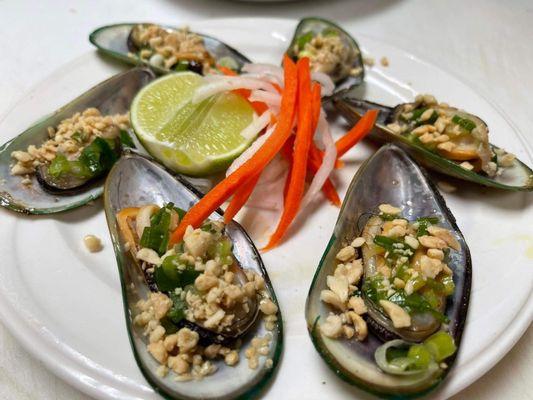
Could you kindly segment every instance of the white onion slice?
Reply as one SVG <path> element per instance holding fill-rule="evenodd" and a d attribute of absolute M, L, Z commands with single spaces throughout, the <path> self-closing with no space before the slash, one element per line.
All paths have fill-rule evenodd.
<path fill-rule="evenodd" d="M 269 64 L 254 63 L 252 64 L 246 64 L 242 67 L 242 71 L 249 73 L 256 74 L 262 74 L 271 77 L 275 79 L 277 83 L 283 86 L 284 79 L 283 70 L 281 67 Z"/>
<path fill-rule="evenodd" d="M 235 159 L 229 167 L 226 172 L 226 177 L 230 175 L 234 172 L 249 159 L 261 148 L 270 135 L 274 132 L 276 125 L 271 126 L 265 133 L 254 141 L 249 148 L 244 151 L 240 156 Z"/>
<path fill-rule="evenodd" d="M 192 103 L 196 104 L 218 93 L 230 91 L 238 89 L 247 89 L 252 90 L 261 89 L 263 90 L 277 93 L 276 89 L 268 82 L 256 79 L 236 77 L 224 77 L 207 83 L 197 88 L 192 98 Z"/>
<path fill-rule="evenodd" d="M 288 171 L 286 164 L 277 156 L 263 171 L 253 192 L 246 204 L 247 207 L 265 210 L 279 211 L 283 209 L 284 201 L 284 189 Z"/>
<path fill-rule="evenodd" d="M 274 182 L 280 178 L 280 176 L 284 174 L 288 169 L 288 165 L 286 161 L 282 157 L 279 153 L 274 158 L 265 168 L 262 172 L 259 180 L 258 181 L 256 186 L 259 186 Z"/>
<path fill-rule="evenodd" d="M 256 101 L 265 103 L 269 106 L 273 106 L 279 108 L 281 105 L 281 95 L 276 93 L 268 92 L 261 90 L 253 90 L 248 100 L 253 102 Z"/>
<path fill-rule="evenodd" d="M 329 125 L 325 117 L 323 110 L 321 111 L 317 129 L 321 134 L 323 143 L 325 150 L 322 164 L 315 175 L 309 187 L 302 200 L 301 209 L 304 209 L 313 199 L 318 192 L 319 192 L 334 168 L 337 153 L 334 141 L 330 131 Z"/>
<path fill-rule="evenodd" d="M 326 96 L 330 96 L 333 92 L 335 88 L 335 85 L 331 78 L 326 74 L 321 72 L 313 72 L 311 75 L 312 80 L 313 80 L 319 83 L 322 87 L 322 94 L 321 92 L 322 97 Z"/>
<path fill-rule="evenodd" d="M 260 133 L 263 129 L 267 127 L 271 119 L 271 112 L 267 110 L 259 117 L 254 114 L 253 120 L 250 125 L 249 125 L 241 131 L 241 136 L 248 140 L 252 139 Z"/>

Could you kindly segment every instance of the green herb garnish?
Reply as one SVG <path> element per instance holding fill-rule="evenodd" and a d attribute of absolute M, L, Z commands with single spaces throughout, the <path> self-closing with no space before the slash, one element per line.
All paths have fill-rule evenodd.
<path fill-rule="evenodd" d="M 171 214 L 174 207 L 174 203 L 168 203 L 154 214 L 151 218 L 151 225 L 145 228 L 144 229 L 140 242 L 141 247 L 152 249 L 157 252 L 161 257 L 167 250 L 169 238 L 169 233 L 171 218 Z"/>
<path fill-rule="evenodd" d="M 314 37 L 314 33 L 310 31 L 311 32 L 308 32 L 299 36 L 296 41 L 299 50 L 300 50 L 304 49 L 305 45 L 310 42 L 313 38 Z"/>
<path fill-rule="evenodd" d="M 177 324 L 185 318 L 185 311 L 187 307 L 185 301 L 181 299 L 181 296 L 171 291 L 170 298 L 173 303 L 166 317 L 175 324 Z"/>
<path fill-rule="evenodd" d="M 467 131 L 470 132 L 475 128 L 476 128 L 476 123 L 471 120 L 467 118 L 460 117 L 459 115 L 454 115 L 452 119 L 452 122 L 460 126 Z"/>
<path fill-rule="evenodd" d="M 126 147 L 135 148 L 135 145 L 131 137 L 126 130 L 120 130 L 120 140 L 122 145 Z"/>
<path fill-rule="evenodd" d="M 200 272 L 195 270 L 194 265 L 184 265 L 180 260 L 180 254 L 176 255 L 171 255 L 164 258 L 162 265 L 155 269 L 154 278 L 158 288 L 161 291 L 171 291 L 177 288 L 182 288 L 193 283 L 200 274 Z"/>
<path fill-rule="evenodd" d="M 428 234 L 427 228 L 432 225 L 434 225 L 438 223 L 440 218 L 436 217 L 421 217 L 416 220 L 417 224 L 418 222 L 417 237 L 423 236 Z"/>

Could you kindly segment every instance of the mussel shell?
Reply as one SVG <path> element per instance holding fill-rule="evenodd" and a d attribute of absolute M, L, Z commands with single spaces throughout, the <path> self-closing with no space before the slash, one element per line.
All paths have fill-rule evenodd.
<path fill-rule="evenodd" d="M 402 135 L 396 135 L 385 126 L 393 120 L 395 112 L 399 106 L 391 107 L 360 99 L 355 90 L 346 89 L 335 94 L 332 101 L 336 109 L 351 123 L 358 121 L 364 113 L 370 109 L 376 109 L 381 110 L 377 122 L 371 134 L 371 138 L 384 143 L 394 143 L 406 151 L 414 158 L 425 167 L 443 174 L 489 187 L 512 191 L 533 191 L 533 170 L 518 159 L 514 160 L 513 166 L 505 168 L 502 174 L 492 178 L 486 175 L 460 167 L 457 163 L 412 142 Z M 489 144 L 493 151 L 500 148 L 494 145 Z M 481 121 L 480 117 L 475 117 Z"/>
<path fill-rule="evenodd" d="M 449 319 L 449 331 L 459 347 L 468 308 L 472 272 L 470 252 L 452 214 L 448 209 L 442 197 L 421 168 L 400 148 L 390 144 L 384 146 L 360 167 L 347 192 L 333 234 L 323 255 L 313 280 L 306 303 L 306 318 L 309 332 L 315 347 L 334 372 L 345 380 L 366 390 L 380 395 L 409 397 L 419 395 L 437 385 L 450 369 L 440 369 L 430 376 L 420 376 L 416 375 L 405 377 L 389 375 L 382 372 L 374 362 L 374 351 L 383 343 L 371 330 L 367 339 L 361 342 L 344 339 L 330 339 L 322 335 L 318 326 L 330 314 L 331 308 L 320 300 L 320 291 L 326 288 L 326 277 L 332 274 L 336 265 L 335 256 L 345 242 L 349 242 L 357 236 L 371 214 L 380 203 L 388 203 L 403 207 L 402 215 L 411 220 L 421 216 L 433 215 L 441 219 L 440 225 L 454 232 L 462 250 L 450 253 L 449 266 L 454 271 L 455 293 L 449 298 L 445 314 Z M 445 362 L 450 366 L 454 362 L 455 354 Z"/>
<path fill-rule="evenodd" d="M 337 80 L 332 77 L 336 84 L 338 90 L 359 85 L 364 81 L 364 66 L 362 53 L 356 40 L 347 32 L 339 26 L 328 20 L 318 17 L 308 17 L 301 19 L 295 30 L 293 37 L 287 50 L 288 55 L 296 61 L 297 57 L 294 51 L 294 46 L 298 38 L 303 34 L 308 32 L 312 32 L 316 34 L 321 32 L 327 28 L 333 28 L 339 32 L 344 43 L 353 48 L 356 53 L 356 56 L 352 68 L 360 69 L 359 73 L 355 75 L 351 75 L 343 79 Z"/>
<path fill-rule="evenodd" d="M 103 181 L 95 181 L 94 184 L 84 185 L 65 196 L 49 193 L 40 186 L 34 175 L 32 185 L 28 187 L 22 184 L 22 177 L 10 175 L 10 166 L 12 162 L 11 153 L 16 150 L 26 150 L 29 145 L 39 146 L 49 138 L 47 128 L 51 126 L 55 127 L 63 120 L 90 107 L 95 107 L 104 115 L 128 112 L 131 102 L 138 91 L 156 77 L 149 69 L 136 68 L 116 75 L 92 88 L 71 102 L 44 118 L 10 141 L 0 147 L 0 205 L 17 212 L 33 214 L 50 214 L 75 208 L 86 204 L 92 200 L 97 198 L 103 193 Z"/>
<path fill-rule="evenodd" d="M 165 74 L 170 72 L 169 70 L 155 66 L 147 62 L 140 60 L 140 58 L 131 54 L 131 50 L 136 48 L 130 36 L 133 27 L 140 24 L 149 24 L 144 23 L 124 23 L 104 26 L 97 29 L 90 34 L 89 39 L 91 43 L 104 53 L 114 58 L 132 65 L 146 65 L 159 74 Z M 204 39 L 204 44 L 208 52 L 217 60 L 226 57 L 230 57 L 235 60 L 238 65 L 239 69 L 246 63 L 251 63 L 249 59 L 237 50 L 217 39 L 210 36 L 195 32 Z M 172 30 L 176 28 L 161 25 L 165 29 Z"/>
<path fill-rule="evenodd" d="M 282 333 L 281 312 L 277 314 L 278 320 L 276 328 L 271 332 L 273 336 L 268 357 L 274 361 L 271 369 L 264 368 L 265 357 L 260 359 L 259 367 L 254 371 L 249 368 L 244 358 L 234 367 L 227 367 L 223 361 L 217 363 L 218 370 L 215 374 L 205 377 L 201 381 L 177 382 L 173 373 L 169 373 L 164 379 L 155 373 L 159 365 L 146 349 L 147 337 L 143 335 L 143 329 L 133 324 L 133 319 L 136 314 L 135 305 L 138 300 L 146 298 L 150 290 L 141 271 L 132 261 L 122 243 L 115 218 L 117 212 L 126 207 L 131 207 L 147 204 L 162 204 L 172 202 L 181 209 L 188 209 L 202 196 L 188 182 L 179 177 L 174 177 L 161 166 L 139 155 L 131 154 L 122 157 L 115 165 L 109 174 L 105 184 L 104 203 L 106 217 L 117 261 L 121 283 L 127 329 L 135 358 L 143 374 L 154 389 L 166 397 L 185 399 L 227 399 L 247 396 L 260 391 L 271 377 L 280 357 L 282 346 Z M 237 223 L 233 222 L 226 226 L 226 233 L 233 243 L 234 256 L 243 268 L 253 270 L 264 277 L 267 289 L 273 301 L 277 302 L 270 280 L 257 250 L 248 236 Z M 242 339 L 244 349 L 254 336 L 264 336 L 267 332 L 262 319 L 257 319 Z M 222 211 L 216 211 L 208 218 L 219 221 L 222 217 Z"/>

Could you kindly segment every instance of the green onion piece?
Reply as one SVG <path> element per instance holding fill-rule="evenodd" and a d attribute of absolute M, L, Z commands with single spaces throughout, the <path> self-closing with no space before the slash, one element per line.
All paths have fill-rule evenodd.
<path fill-rule="evenodd" d="M 171 214 L 174 209 L 174 203 L 168 203 L 154 214 L 151 218 L 151 226 L 144 228 L 144 230 L 140 242 L 141 247 L 149 248 L 155 250 L 161 257 L 167 250 L 169 238 L 169 233 Z"/>
<path fill-rule="evenodd" d="M 448 318 L 443 314 L 434 309 L 428 301 L 421 295 L 417 293 L 413 293 L 408 295 L 403 291 L 398 291 L 388 298 L 388 300 L 398 305 L 406 310 L 410 314 L 422 313 L 427 312 L 431 313 L 435 318 L 441 322 L 447 322 Z"/>
<path fill-rule="evenodd" d="M 135 145 L 132 139 L 126 130 L 120 130 L 120 140 L 122 145 L 126 147 L 135 148 Z"/>
<path fill-rule="evenodd" d="M 299 50 L 303 50 L 306 44 L 310 42 L 313 38 L 314 37 L 314 33 L 310 31 L 306 33 L 301 35 L 297 38 L 296 43 L 298 47 Z M 301 54 L 298 55 L 301 56 Z"/>
<path fill-rule="evenodd" d="M 177 332 L 179 328 L 178 327 L 177 325 L 172 322 L 172 320 L 166 316 L 160 320 L 160 324 L 162 325 L 165 330 L 165 334 L 169 335 Z"/>
<path fill-rule="evenodd" d="M 417 121 L 421 116 L 427 109 L 426 107 L 422 107 L 412 111 L 412 116 L 410 119 L 410 121 Z"/>
<path fill-rule="evenodd" d="M 452 276 L 447 276 L 443 278 L 441 282 L 442 282 L 444 288 L 443 293 L 445 296 L 449 296 L 453 294 L 455 289 L 455 285 Z"/>
<path fill-rule="evenodd" d="M 417 224 L 418 222 L 417 237 L 427 235 L 428 232 L 427 229 L 430 225 L 434 225 L 438 223 L 440 218 L 436 217 L 421 217 L 416 220 Z"/>
<path fill-rule="evenodd" d="M 339 36 L 339 30 L 333 27 L 326 27 L 321 31 L 322 36 L 326 37 Z"/>
<path fill-rule="evenodd" d="M 217 60 L 218 65 L 235 71 L 239 69 L 239 65 L 235 59 L 229 56 L 225 56 Z"/>
<path fill-rule="evenodd" d="M 179 60 L 175 65 L 173 69 L 178 72 L 187 71 L 189 68 L 189 62 L 185 60 Z"/>
<path fill-rule="evenodd" d="M 437 309 L 440 303 L 440 298 L 437 294 L 435 290 L 431 289 L 429 289 L 423 291 L 422 295 L 425 299 L 430 305 L 433 309 Z"/>
<path fill-rule="evenodd" d="M 374 243 L 388 251 L 393 252 L 394 250 L 393 244 L 397 243 L 397 241 L 389 237 L 378 235 L 377 234 L 374 238 Z"/>
<path fill-rule="evenodd" d="M 454 342 L 454 340 L 449 333 L 443 331 L 439 331 L 434 334 L 425 340 L 423 344 L 426 348 L 432 355 L 435 361 L 440 362 L 444 360 L 452 355 L 456 352 L 457 348 Z"/>
<path fill-rule="evenodd" d="M 63 154 L 57 154 L 48 167 L 48 173 L 55 178 L 69 175 L 81 178 L 89 179 L 95 175 L 91 172 L 86 165 L 78 160 L 69 161 Z"/>
<path fill-rule="evenodd" d="M 426 369 L 429 365 L 433 359 L 431 354 L 424 345 L 419 344 L 415 344 L 410 347 L 406 357 L 413 361 L 414 366 L 420 369 Z"/>
<path fill-rule="evenodd" d="M 476 128 L 476 123 L 471 120 L 467 118 L 460 117 L 459 115 L 454 115 L 452 119 L 452 122 L 460 126 L 467 131 L 470 132 L 475 128 Z"/>
<path fill-rule="evenodd" d="M 75 140 L 76 142 L 81 143 L 83 142 L 83 138 L 81 133 L 79 132 L 74 132 L 76 133 L 72 134 L 71 139 Z"/>
<path fill-rule="evenodd" d="M 170 310 L 167 314 L 168 319 L 175 324 L 179 324 L 178 323 L 185 318 L 185 311 L 187 307 L 185 301 L 178 295 L 174 293 L 170 293 L 170 297 L 173 303 Z"/>
<path fill-rule="evenodd" d="M 98 137 L 93 140 L 93 142 L 84 148 L 78 160 L 87 166 L 87 167 L 92 173 L 94 177 L 98 176 L 110 169 L 113 164 L 118 160 L 118 156 L 114 150 L 115 146 L 113 141 Z"/>
<path fill-rule="evenodd" d="M 171 255 L 164 258 L 162 265 L 155 269 L 154 277 L 159 290 L 162 291 L 170 291 L 178 288 L 182 288 L 193 283 L 200 273 L 201 272 L 195 270 L 194 266 L 188 265 L 182 266 L 180 260 L 180 255 Z"/>
<path fill-rule="evenodd" d="M 391 221 L 398 218 L 398 216 L 396 215 L 384 213 L 380 213 L 379 216 L 382 219 L 386 221 Z"/>
<path fill-rule="evenodd" d="M 393 258 L 397 256 L 406 256 L 411 257 L 414 253 L 412 248 L 402 241 L 391 238 L 386 236 L 376 235 L 374 238 L 374 243 L 379 246 L 383 248 L 388 252 L 389 252 L 389 256 L 393 256 Z M 410 251 L 410 253 L 407 252 Z"/>

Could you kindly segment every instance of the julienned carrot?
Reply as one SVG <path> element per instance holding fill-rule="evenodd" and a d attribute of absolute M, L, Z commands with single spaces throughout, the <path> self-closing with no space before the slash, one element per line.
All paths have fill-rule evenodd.
<path fill-rule="evenodd" d="M 225 75 L 228 76 L 236 76 L 238 75 L 237 72 L 227 67 L 219 65 L 217 65 L 217 69 Z"/>
<path fill-rule="evenodd" d="M 317 127 L 322 105 L 321 102 L 321 87 L 319 83 L 314 82 L 312 88 L 312 133 L 316 132 Z M 311 145 L 314 146 L 314 141 Z"/>
<path fill-rule="evenodd" d="M 218 184 L 187 212 L 176 229 L 171 235 L 170 242 L 174 244 L 182 240 L 186 229 L 190 225 L 196 228 L 215 210 L 225 201 L 245 182 L 258 172 L 263 170 L 268 163 L 275 157 L 291 134 L 295 112 L 297 89 L 298 84 L 296 66 L 289 57 L 285 55 L 283 64 L 285 86 L 282 93 L 282 97 L 279 120 L 273 133 L 256 153 L 234 172 Z"/>
<path fill-rule="evenodd" d="M 308 155 L 314 132 L 312 129 L 313 121 L 313 99 L 311 93 L 311 84 L 309 64 L 309 58 L 302 58 L 297 62 L 298 84 L 299 88 L 298 93 L 298 112 L 296 136 L 294 141 L 293 158 L 291 172 L 288 178 L 288 187 L 284 202 L 284 207 L 282 215 L 275 231 L 271 236 L 269 242 L 264 250 L 271 249 L 277 245 L 286 232 L 299 211 L 301 200 L 304 194 Z"/>
<path fill-rule="evenodd" d="M 378 115 L 380 111 L 376 110 L 368 110 L 364 115 L 348 132 L 339 139 L 335 143 L 337 150 L 337 157 L 339 158 L 343 155 L 363 138 L 370 133 L 374 125 Z"/>
<path fill-rule="evenodd" d="M 237 189 L 224 213 L 224 220 L 226 224 L 230 222 L 244 205 L 248 200 L 254 189 L 260 177 L 260 173 L 251 178 L 247 181 L 239 188 Z"/>

